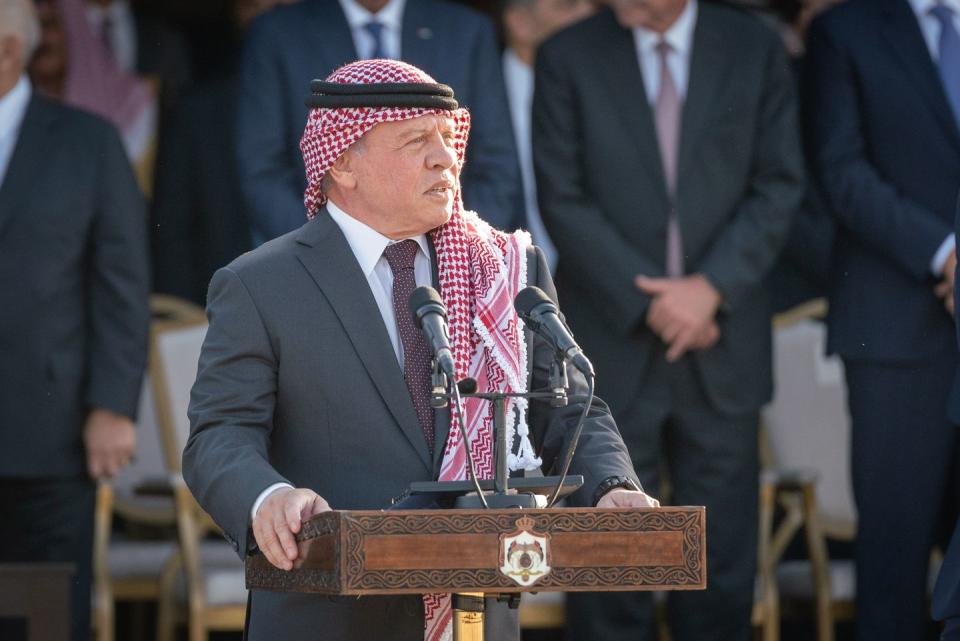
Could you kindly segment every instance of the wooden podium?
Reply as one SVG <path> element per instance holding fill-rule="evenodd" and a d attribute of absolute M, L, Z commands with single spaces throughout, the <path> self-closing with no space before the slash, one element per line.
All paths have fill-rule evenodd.
<path fill-rule="evenodd" d="M 669 507 L 665 508 L 364 511 L 334 511 L 321 514 L 306 522 L 298 536 L 299 556 L 292 571 L 275 569 L 261 553 L 247 559 L 246 586 L 252 590 L 310 592 L 331 595 L 364 595 L 444 593 L 491 595 L 538 591 L 694 590 L 706 588 L 705 512 L 703 507 Z M 461 629 L 459 639 L 468 638 Z"/>

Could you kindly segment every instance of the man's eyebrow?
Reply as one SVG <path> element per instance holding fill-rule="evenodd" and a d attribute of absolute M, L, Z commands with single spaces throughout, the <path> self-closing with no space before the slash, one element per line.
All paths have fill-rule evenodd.
<path fill-rule="evenodd" d="M 401 139 L 407 139 L 420 136 L 426 133 L 430 129 L 427 127 L 422 127 L 418 126 L 402 131 L 399 135 Z"/>

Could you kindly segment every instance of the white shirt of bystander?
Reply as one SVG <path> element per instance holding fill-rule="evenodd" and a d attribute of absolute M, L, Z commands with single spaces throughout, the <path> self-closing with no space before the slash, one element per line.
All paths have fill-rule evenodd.
<path fill-rule="evenodd" d="M 0 97 L 0 187 L 3 184 L 12 155 L 15 149 L 22 123 L 30 101 L 32 90 L 30 82 L 24 73 L 15 86 L 5 95 Z"/>

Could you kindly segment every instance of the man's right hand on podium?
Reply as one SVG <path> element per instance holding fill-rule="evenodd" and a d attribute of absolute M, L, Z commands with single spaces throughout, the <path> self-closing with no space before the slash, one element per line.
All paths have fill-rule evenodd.
<path fill-rule="evenodd" d="M 252 523 L 252 529 L 258 546 L 269 562 L 279 569 L 291 570 L 298 554 L 298 547 L 294 537 L 301 530 L 302 522 L 317 514 L 331 510 L 327 502 L 312 490 L 304 488 L 281 487 L 269 494 L 259 507 Z"/>

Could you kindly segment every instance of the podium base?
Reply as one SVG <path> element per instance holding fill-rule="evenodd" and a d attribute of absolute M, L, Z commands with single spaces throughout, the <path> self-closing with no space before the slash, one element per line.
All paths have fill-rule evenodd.
<path fill-rule="evenodd" d="M 471 593 L 453 593 L 452 598 L 453 624 L 452 637 L 453 641 L 484 641 L 484 612 L 485 608 L 484 593 Z"/>

